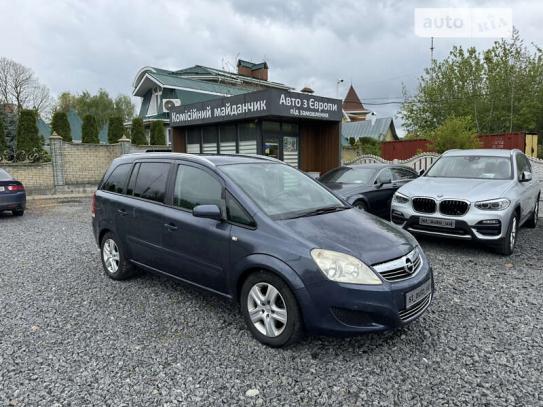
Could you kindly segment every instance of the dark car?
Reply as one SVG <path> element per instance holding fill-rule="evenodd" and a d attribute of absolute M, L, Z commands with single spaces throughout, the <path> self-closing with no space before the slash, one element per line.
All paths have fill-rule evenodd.
<path fill-rule="evenodd" d="M 23 216 L 26 206 L 26 194 L 25 189 L 22 183 L 18 181 L 3 169 L 0 169 L 0 212 L 5 211 L 11 211 L 14 216 Z"/>
<path fill-rule="evenodd" d="M 396 165 L 380 164 L 366 164 L 364 165 L 358 165 L 342 166 L 329 171 L 320 177 L 319 180 L 336 194 L 355 207 L 369 212 L 387 219 L 389 218 L 391 201 L 396 190 L 407 183 L 418 177 L 417 172 L 409 167 Z"/>
<path fill-rule="evenodd" d="M 251 156 L 204 156 L 170 153 L 141 153 L 123 156 L 113 161 L 93 198 L 93 228 L 106 274 L 113 279 L 124 279 L 133 275 L 135 267 L 167 276 L 210 291 L 239 303 L 249 329 L 258 340 L 270 346 L 281 346 L 295 342 L 305 332 L 331 334 L 352 334 L 393 329 L 404 325 L 420 316 L 429 307 L 433 293 L 433 276 L 429 262 L 413 237 L 401 228 L 347 205 L 309 176 L 277 160 Z"/>

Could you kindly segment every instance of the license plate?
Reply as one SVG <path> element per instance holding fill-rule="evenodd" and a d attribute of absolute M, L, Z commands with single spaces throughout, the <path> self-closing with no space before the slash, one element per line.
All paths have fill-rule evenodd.
<path fill-rule="evenodd" d="M 1 186 L 0 187 L 0 192 L 4 192 L 5 191 L 5 187 Z"/>
<path fill-rule="evenodd" d="M 454 228 L 455 226 L 455 220 L 446 219 L 434 218 L 420 217 L 419 220 L 419 224 L 422 225 L 429 226 L 433 226 L 449 228 Z"/>
<path fill-rule="evenodd" d="M 421 300 L 430 294 L 432 289 L 431 280 L 429 280 L 421 286 L 405 294 L 406 309 L 408 309 Z"/>

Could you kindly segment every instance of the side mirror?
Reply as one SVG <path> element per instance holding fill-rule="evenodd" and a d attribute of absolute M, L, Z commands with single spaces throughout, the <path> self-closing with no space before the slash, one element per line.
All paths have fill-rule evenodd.
<path fill-rule="evenodd" d="M 205 218 L 211 219 L 219 221 L 224 220 L 220 208 L 216 205 L 199 205 L 193 208 L 192 213 L 194 217 Z"/>
<path fill-rule="evenodd" d="M 532 180 L 532 173 L 528 171 L 523 171 L 521 174 L 520 182 L 527 182 Z"/>

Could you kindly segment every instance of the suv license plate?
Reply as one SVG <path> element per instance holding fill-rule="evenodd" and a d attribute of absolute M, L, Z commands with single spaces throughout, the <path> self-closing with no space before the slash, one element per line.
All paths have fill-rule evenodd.
<path fill-rule="evenodd" d="M 454 228 L 455 226 L 455 220 L 446 219 L 434 218 L 420 217 L 419 220 L 419 224 L 422 225 L 429 226 L 433 226 L 449 228 Z"/>
<path fill-rule="evenodd" d="M 408 309 L 430 294 L 432 289 L 431 283 L 431 279 L 430 279 L 421 286 L 405 294 L 406 309 Z"/>

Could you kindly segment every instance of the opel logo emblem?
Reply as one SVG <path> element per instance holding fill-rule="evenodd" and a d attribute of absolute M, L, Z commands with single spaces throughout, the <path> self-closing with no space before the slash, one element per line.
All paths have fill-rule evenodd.
<path fill-rule="evenodd" d="M 407 258 L 406 257 L 404 269 L 408 274 L 412 274 L 414 271 L 415 267 L 411 259 Z"/>

